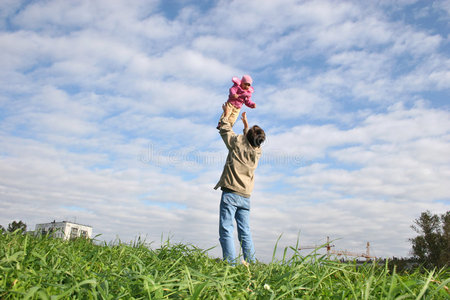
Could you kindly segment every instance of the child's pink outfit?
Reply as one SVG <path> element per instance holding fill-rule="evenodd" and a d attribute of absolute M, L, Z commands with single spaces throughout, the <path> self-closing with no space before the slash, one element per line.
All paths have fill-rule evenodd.
<path fill-rule="evenodd" d="M 237 77 L 232 77 L 233 86 L 229 90 L 229 96 L 228 100 L 226 104 L 229 108 L 231 110 L 231 114 L 228 118 L 232 127 L 239 116 L 240 110 L 243 104 L 251 108 L 255 108 L 255 103 L 251 99 L 252 94 L 254 90 L 252 86 L 249 86 L 247 90 L 243 89 L 241 86 L 241 82 L 252 84 L 252 78 L 248 75 L 244 75 L 241 80 Z M 239 96 L 236 99 L 234 96 L 232 96 L 236 94 Z M 218 129 L 220 125 L 219 122 Z"/>
<path fill-rule="evenodd" d="M 242 80 L 237 77 L 233 77 L 231 81 L 235 84 L 229 89 L 229 95 L 228 102 L 232 104 L 235 107 L 239 109 L 241 108 L 243 104 L 251 108 L 254 108 L 255 104 L 255 103 L 251 101 L 251 97 L 254 90 L 252 86 L 251 86 L 246 90 L 245 90 L 240 86 L 242 81 L 246 83 L 252 83 L 250 76 L 246 75 L 244 76 L 243 76 Z M 238 98 L 234 98 L 232 94 L 238 94 Z"/>

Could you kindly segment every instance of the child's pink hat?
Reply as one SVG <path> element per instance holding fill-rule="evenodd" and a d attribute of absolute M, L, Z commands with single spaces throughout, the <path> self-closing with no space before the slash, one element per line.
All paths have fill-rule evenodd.
<path fill-rule="evenodd" d="M 244 75 L 241 80 L 243 83 L 249 83 L 251 86 L 252 82 L 252 79 L 250 75 Z"/>

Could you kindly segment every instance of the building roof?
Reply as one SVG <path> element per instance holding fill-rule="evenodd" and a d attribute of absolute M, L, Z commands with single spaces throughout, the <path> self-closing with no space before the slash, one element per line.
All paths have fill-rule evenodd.
<path fill-rule="evenodd" d="M 65 221 L 57 222 L 54 220 L 53 222 L 43 223 L 36 224 L 36 226 L 39 225 L 46 225 L 50 224 L 63 223 L 72 224 L 79 225 L 91 228 L 93 228 L 92 226 L 78 223 L 69 221 Z"/>

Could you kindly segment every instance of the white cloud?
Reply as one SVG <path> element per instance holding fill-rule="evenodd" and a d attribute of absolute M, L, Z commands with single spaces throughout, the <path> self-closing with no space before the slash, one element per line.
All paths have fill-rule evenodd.
<path fill-rule="evenodd" d="M 268 96 L 260 100 L 265 101 L 260 105 L 262 106 L 261 111 L 266 114 L 276 114 L 281 119 L 309 116 L 308 117 L 324 118 L 330 113 L 332 105 L 330 101 L 308 91 L 293 87 L 280 90 L 268 91 L 264 92 Z M 265 104 L 269 102 L 269 106 Z"/>
<path fill-rule="evenodd" d="M 324 156 L 326 148 L 349 143 L 356 142 L 357 140 L 348 136 L 333 125 L 327 125 L 317 126 L 306 125 L 302 126 L 297 126 L 292 128 L 287 131 L 277 134 L 269 135 L 267 139 L 267 149 L 283 149 L 290 154 L 299 154 L 305 157 L 307 160 L 320 158 Z"/>
<path fill-rule="evenodd" d="M 433 2 L 433 6 L 435 6 L 443 10 L 447 13 L 447 17 L 450 16 L 450 0 L 444 0 L 442 1 L 438 1 L 434 3 Z"/>
<path fill-rule="evenodd" d="M 363 128 L 373 136 L 373 140 L 380 140 L 395 143 L 403 142 L 416 139 L 416 138 L 441 136 L 447 133 L 450 127 L 450 123 L 447 111 L 429 109 L 420 106 L 420 101 L 417 106 L 410 109 L 405 109 L 401 103 L 391 106 L 387 114 L 374 114 L 368 117 L 364 123 Z"/>
<path fill-rule="evenodd" d="M 202 35 L 195 39 L 192 43 L 192 48 L 196 49 L 202 53 L 216 57 L 222 61 L 226 62 L 231 63 L 237 59 L 239 59 L 240 53 L 244 54 L 242 47 L 242 45 L 239 40 L 227 37 L 220 37 L 212 35 Z M 229 76 L 234 76 L 234 74 L 229 74 Z"/>
<path fill-rule="evenodd" d="M 100 27 L 108 27 L 112 29 L 130 28 L 134 21 L 154 10 L 157 4 L 157 1 L 145 1 L 135 0 L 128 3 L 121 1 L 90 1 L 86 0 L 82 1 L 70 1 L 64 2 L 52 0 L 50 1 L 30 3 L 14 17 L 14 21 L 15 25 L 28 29 L 39 30 L 44 30 L 48 32 L 53 32 L 64 33 L 64 30 L 77 30 L 83 27 L 92 25 L 92 23 Z"/>
<path fill-rule="evenodd" d="M 132 73 L 134 71 L 141 75 L 152 78 L 162 78 L 166 77 L 173 78 L 180 78 L 198 86 L 204 86 L 214 84 L 224 79 L 223 73 L 229 74 L 233 74 L 233 69 L 217 60 L 206 56 L 199 52 L 193 51 L 185 48 L 175 47 L 166 52 L 162 56 L 150 57 L 141 55 L 133 58 L 129 67 Z"/>
<path fill-rule="evenodd" d="M 415 56 L 429 55 L 430 52 L 434 52 L 438 46 L 439 47 L 443 40 L 442 36 L 436 35 L 431 35 L 424 32 L 419 32 L 415 31 L 410 28 L 403 26 L 401 26 L 395 29 L 395 39 L 393 39 L 393 46 L 391 51 L 395 55 L 397 55 L 405 53 L 409 53 Z"/>

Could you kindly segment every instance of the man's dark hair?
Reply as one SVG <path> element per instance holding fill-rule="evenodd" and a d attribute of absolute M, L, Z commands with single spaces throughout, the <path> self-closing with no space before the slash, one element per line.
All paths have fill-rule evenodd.
<path fill-rule="evenodd" d="M 246 135 L 247 139 L 249 142 L 253 147 L 258 147 L 264 142 L 266 137 L 265 134 L 264 130 L 257 125 L 255 125 L 249 129 Z"/>

